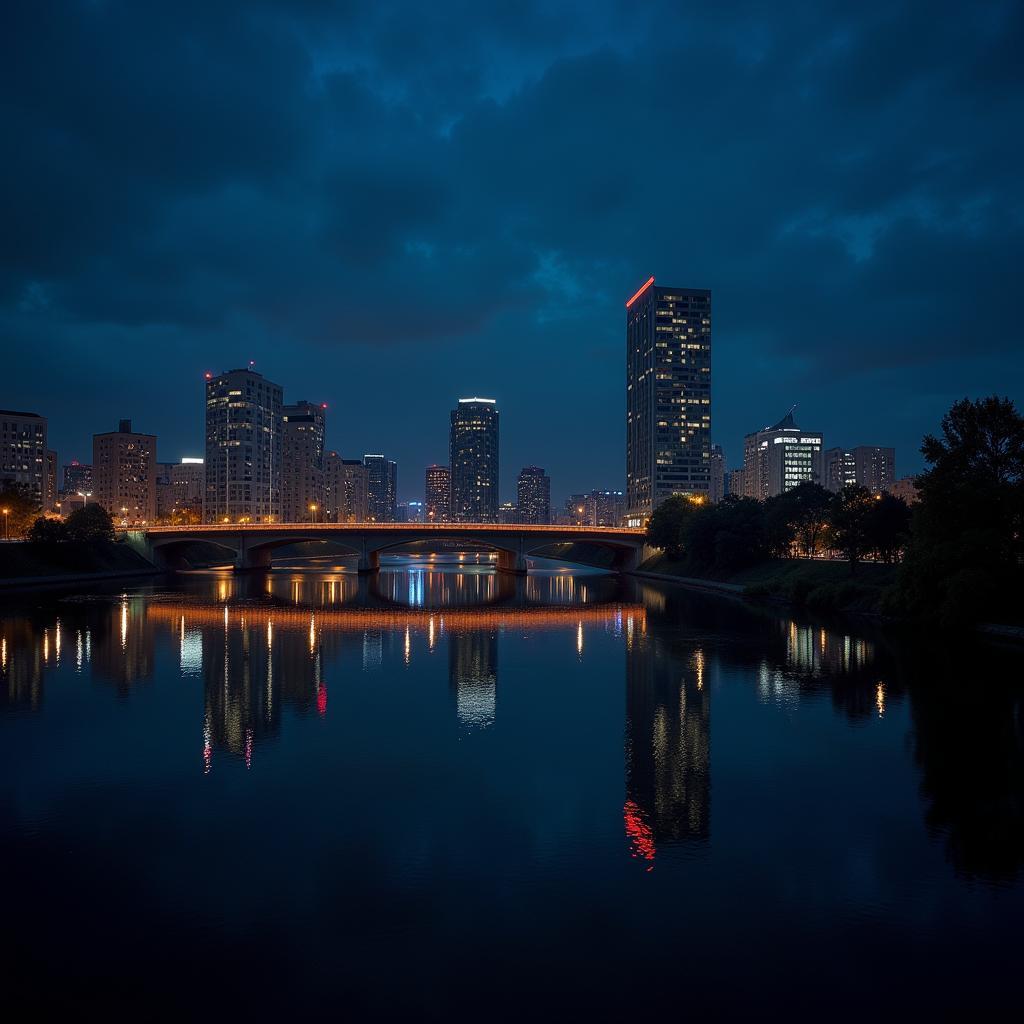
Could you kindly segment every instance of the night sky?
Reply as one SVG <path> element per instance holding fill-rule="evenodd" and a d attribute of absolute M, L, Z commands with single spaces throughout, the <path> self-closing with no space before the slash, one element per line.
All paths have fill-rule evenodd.
<path fill-rule="evenodd" d="M 778 419 L 796 402 L 798 424 L 824 432 L 826 445 L 896 444 L 899 474 L 920 470 L 919 440 L 956 398 L 999 392 L 1024 401 L 1021 288 L 1024 229 L 1024 5 L 1017 3 L 717 3 L 713 5 L 490 2 L 406 5 L 314 2 L 62 3 L 4 3 L 0 47 L 4 141 L 0 243 L 0 406 L 46 414 L 61 461 L 91 458 L 91 435 L 131 416 L 136 429 L 158 434 L 161 461 L 203 453 L 203 374 L 248 363 L 285 387 L 285 399 L 328 402 L 328 445 L 351 457 L 378 450 L 398 460 L 401 499 L 421 497 L 424 465 L 447 461 L 448 411 L 460 395 L 495 396 L 502 416 L 502 500 L 510 500 L 522 464 L 546 466 L 556 500 L 573 491 L 624 486 L 624 302 L 651 273 L 663 284 L 713 289 L 713 437 L 738 466 L 744 433 Z"/>

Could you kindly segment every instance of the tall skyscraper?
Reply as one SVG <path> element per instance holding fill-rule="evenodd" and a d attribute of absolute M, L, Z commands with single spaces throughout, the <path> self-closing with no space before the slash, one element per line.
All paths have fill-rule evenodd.
<path fill-rule="evenodd" d="M 425 475 L 425 522 L 445 523 L 450 521 L 451 495 L 451 473 L 448 466 L 434 465 L 427 467 Z"/>
<path fill-rule="evenodd" d="M 672 495 L 708 495 L 710 488 L 711 370 L 711 290 L 657 286 L 653 276 L 626 302 L 626 380 L 627 420 L 626 442 L 627 512 L 630 523 L 640 526 L 661 502 Z"/>
<path fill-rule="evenodd" d="M 34 413 L 0 410 L 0 485 L 11 484 L 23 486 L 31 495 L 35 503 L 43 507 L 47 494 L 46 472 L 47 468 L 47 419 Z"/>
<path fill-rule="evenodd" d="M 525 524 L 546 524 L 550 522 L 550 479 L 542 468 L 534 466 L 522 468 L 518 477 L 517 485 L 518 522 Z"/>
<path fill-rule="evenodd" d="M 779 495 L 806 481 L 820 482 L 821 458 L 823 439 L 820 432 L 802 430 L 795 423 L 792 409 L 784 418 L 774 425 L 745 436 L 743 478 L 746 496 L 762 500 Z"/>
<path fill-rule="evenodd" d="M 282 411 L 282 517 L 285 522 L 315 522 L 324 520 L 324 469 L 325 405 L 301 401 L 294 404 L 284 405 Z"/>
<path fill-rule="evenodd" d="M 499 417 L 494 398 L 459 398 L 457 408 L 452 410 L 450 421 L 451 513 L 454 522 L 497 522 L 499 499 Z"/>
<path fill-rule="evenodd" d="M 856 468 L 852 452 L 836 447 L 823 451 L 820 457 L 819 483 L 827 489 L 837 493 L 846 485 L 856 483 Z"/>
<path fill-rule="evenodd" d="M 133 432 L 131 420 L 120 420 L 118 431 L 93 435 L 93 500 L 104 507 L 116 521 L 132 525 L 154 522 L 156 516 L 157 440 L 155 435 Z"/>
<path fill-rule="evenodd" d="M 365 522 L 369 519 L 368 504 L 368 483 L 369 471 L 361 459 L 343 459 L 336 450 L 325 455 L 324 488 L 325 521 L 343 523 Z"/>
<path fill-rule="evenodd" d="M 236 521 L 266 522 L 280 521 L 282 512 L 281 478 L 283 389 L 251 369 L 236 369 L 217 375 L 208 375 L 206 383 L 206 440 L 204 518 L 207 522 Z"/>
<path fill-rule="evenodd" d="M 382 454 L 365 454 L 363 460 L 367 473 L 367 495 L 368 517 L 372 522 L 394 522 L 397 503 L 397 464 Z"/>

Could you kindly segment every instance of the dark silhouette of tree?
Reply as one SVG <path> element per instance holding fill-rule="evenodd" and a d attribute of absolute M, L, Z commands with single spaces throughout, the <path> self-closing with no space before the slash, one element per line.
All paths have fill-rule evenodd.
<path fill-rule="evenodd" d="M 912 512 L 911 533 L 893 604 L 894 610 L 922 618 L 935 618 L 951 626 L 973 621 L 1021 621 L 1024 617 L 1024 419 L 1007 398 L 990 398 L 958 401 L 943 419 L 939 436 L 926 436 L 921 449 L 931 468 L 918 479 L 919 499 Z"/>
<path fill-rule="evenodd" d="M 681 496 L 674 496 L 664 500 L 654 511 L 647 526 L 647 539 L 652 546 L 664 549 L 669 556 L 675 558 L 680 557 L 683 551 L 683 531 L 685 526 L 696 514 L 700 506 L 689 498 Z"/>
<path fill-rule="evenodd" d="M 876 500 L 866 488 L 855 484 L 846 485 L 832 500 L 831 524 L 837 549 L 849 560 L 852 572 L 865 554 L 870 550 L 869 531 L 869 521 Z"/>
<path fill-rule="evenodd" d="M 112 540 L 114 536 L 114 527 L 109 513 L 100 504 L 90 504 L 71 513 L 68 517 L 66 523 L 68 540 L 94 543 L 95 542 Z"/>
<path fill-rule="evenodd" d="M 828 490 L 813 482 L 805 481 L 772 501 L 777 505 L 777 515 L 786 519 L 791 532 L 791 540 L 795 540 L 799 548 L 806 556 L 811 557 L 817 552 L 822 542 L 825 530 L 829 523 L 833 496 Z"/>
<path fill-rule="evenodd" d="M 32 544 L 42 547 L 52 547 L 68 539 L 68 533 L 66 525 L 62 520 L 53 518 L 41 517 L 36 519 L 30 528 L 27 535 L 28 539 Z"/>
<path fill-rule="evenodd" d="M 907 541 L 909 534 L 911 515 L 909 506 L 900 498 L 886 493 L 877 498 L 868 516 L 867 529 L 867 541 L 870 548 L 882 560 L 888 563 L 896 562 Z"/>

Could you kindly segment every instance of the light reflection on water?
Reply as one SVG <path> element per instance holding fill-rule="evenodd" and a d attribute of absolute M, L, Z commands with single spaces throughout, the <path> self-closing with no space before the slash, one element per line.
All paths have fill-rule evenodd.
<path fill-rule="evenodd" d="M 429 889 L 420 900 L 498 900 L 506 861 L 527 888 L 521 914 L 545 914 L 556 934 L 585 943 L 587 930 L 570 915 L 574 891 L 638 921 L 670 949 L 710 955 L 734 941 L 714 913 L 753 872 L 763 876 L 745 911 L 772 921 L 778 910 L 772 879 L 789 879 L 799 956 L 814 959 L 805 931 L 824 898 L 914 934 L 897 894 L 904 885 L 924 886 L 937 909 L 967 899 L 973 882 L 1001 886 L 1018 903 L 1024 832 L 1020 694 L 1004 684 L 961 701 L 965 666 L 884 634 L 812 622 L 644 582 L 552 570 L 516 579 L 480 562 L 392 559 L 377 577 L 333 570 L 198 575 L 168 587 L 138 587 L 97 597 L 39 597 L 30 610 L 0 610 L 0 733 L 16 760 L 21 796 L 1 805 L 0 836 L 16 844 L 43 827 L 77 850 L 92 843 L 90 822 L 66 797 L 87 777 L 116 804 L 132 785 L 160 785 L 166 804 L 149 815 L 144 802 L 120 810 L 146 832 L 193 813 L 212 817 L 225 852 L 280 792 L 292 839 L 316 859 L 329 846 L 339 871 L 367 872 L 356 851 L 375 849 L 371 888 L 394 901 L 411 862 Z M 850 876 L 826 868 L 895 844 L 909 852 L 872 863 L 883 875 L 868 899 L 854 895 Z M 408 935 L 454 957 L 460 941 L 433 933 L 437 908 Z M 1015 655 L 973 652 L 966 672 L 1007 679 L 1001 659 Z M 322 942 L 333 942 L 315 903 L 302 909 Z M 176 889 L 190 923 L 216 928 Z M 661 895 L 654 903 L 632 886 L 645 877 Z M 114 832 L 113 840 L 130 852 L 139 836 Z M 564 844 L 555 861 L 540 856 L 555 838 Z M 488 904 L 516 932 L 500 902 Z M 684 933 L 674 905 L 694 926 Z M 629 962 L 629 945 L 611 944 Z M 42 921 L 57 908 L 35 907 Z M 325 825 L 324 800 L 336 810 Z"/>

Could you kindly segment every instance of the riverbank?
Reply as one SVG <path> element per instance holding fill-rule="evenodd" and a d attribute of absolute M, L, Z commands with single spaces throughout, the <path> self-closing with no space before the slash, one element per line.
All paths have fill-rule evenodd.
<path fill-rule="evenodd" d="M 636 575 L 676 582 L 743 597 L 776 600 L 818 612 L 838 612 L 880 616 L 884 594 L 895 581 L 899 566 L 876 563 L 860 563 L 852 573 L 848 562 L 794 559 L 769 561 L 727 576 L 696 576 L 683 562 L 661 555 L 646 561 L 636 570 Z"/>
<path fill-rule="evenodd" d="M 0 588 L 14 588 L 46 584 L 87 582 L 93 580 L 107 580 L 125 576 L 156 575 L 161 571 L 127 544 L 108 541 L 86 543 L 69 541 L 45 546 L 28 543 L 7 543 L 0 545 Z"/>

